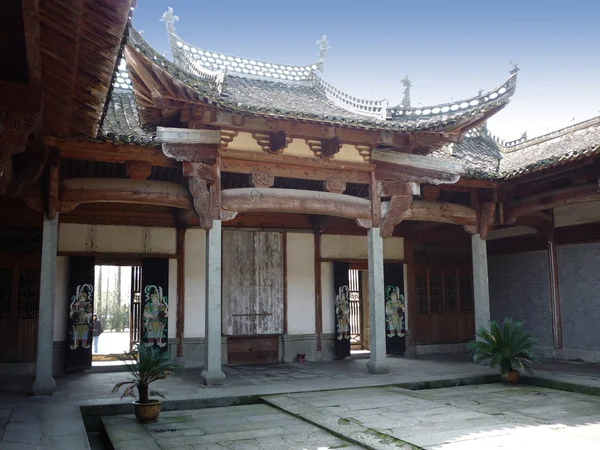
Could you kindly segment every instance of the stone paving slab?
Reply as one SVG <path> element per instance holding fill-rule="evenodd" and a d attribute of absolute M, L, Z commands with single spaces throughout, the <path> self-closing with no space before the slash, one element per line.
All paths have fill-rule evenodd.
<path fill-rule="evenodd" d="M 133 416 L 122 416 L 103 418 L 103 426 L 115 450 L 167 450 L 184 448 L 189 450 L 208 449 L 230 449 L 279 450 L 283 449 L 322 450 L 340 448 L 348 450 L 362 448 L 330 434 L 317 427 L 282 412 L 267 405 L 256 405 L 236 406 L 206 410 L 163 412 L 155 424 L 139 425 Z M 258 416 L 262 420 L 255 420 Z"/>
<path fill-rule="evenodd" d="M 395 438 L 425 449 L 493 449 L 498 448 L 585 449 L 600 448 L 600 399 L 589 395 L 529 386 L 509 386 L 501 384 L 494 384 L 413 391 L 392 387 L 369 388 L 323 392 L 319 395 L 297 394 L 264 397 L 265 401 L 297 416 L 357 440 L 368 448 L 395 448 L 391 439 Z M 379 441 L 359 440 L 373 430 L 378 433 Z"/>

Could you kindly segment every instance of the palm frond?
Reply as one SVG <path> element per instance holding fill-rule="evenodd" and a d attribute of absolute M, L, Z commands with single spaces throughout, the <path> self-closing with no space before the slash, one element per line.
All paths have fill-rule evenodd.
<path fill-rule="evenodd" d="M 501 327 L 494 321 L 491 321 L 489 331 L 481 326 L 476 333 L 476 340 L 469 343 L 467 348 L 474 358 L 474 362 L 479 362 L 489 360 L 491 367 L 498 367 L 503 374 L 511 370 L 515 370 L 520 371 L 526 369 L 530 370 L 530 364 L 538 361 L 532 349 L 537 343 L 537 340 L 527 333 L 522 322 L 516 322 L 509 318 L 506 318 Z"/>

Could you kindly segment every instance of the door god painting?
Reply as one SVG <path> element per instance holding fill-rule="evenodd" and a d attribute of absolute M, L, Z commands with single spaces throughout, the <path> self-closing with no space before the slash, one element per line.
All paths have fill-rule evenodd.
<path fill-rule="evenodd" d="M 335 302 L 336 314 L 337 340 L 350 339 L 350 321 L 349 317 L 350 313 L 350 309 L 349 286 L 341 286 L 338 291 Z"/>
<path fill-rule="evenodd" d="M 385 308 L 387 331 L 387 337 L 391 338 L 395 336 L 402 337 L 405 335 L 405 323 L 404 319 L 405 307 L 405 303 L 404 296 L 400 294 L 399 288 L 396 286 L 386 286 L 385 289 Z"/>
<path fill-rule="evenodd" d="M 70 348 L 74 350 L 79 347 L 86 348 L 90 348 L 90 335 L 91 319 L 93 311 L 93 305 L 92 301 L 93 287 L 90 283 L 77 286 L 75 295 L 72 298 L 69 311 L 70 325 Z"/>
<path fill-rule="evenodd" d="M 155 344 L 161 348 L 167 346 L 165 329 L 168 314 L 167 297 L 163 297 L 163 291 L 162 287 L 153 285 L 147 285 L 144 290 L 145 296 L 145 306 L 143 315 L 144 319 L 145 343 L 145 347 L 150 347 Z"/>

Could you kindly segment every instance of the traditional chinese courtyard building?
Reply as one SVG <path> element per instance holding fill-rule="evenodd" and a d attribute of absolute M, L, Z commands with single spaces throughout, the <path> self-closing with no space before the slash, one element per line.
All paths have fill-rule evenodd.
<path fill-rule="evenodd" d="M 310 361 L 349 357 L 352 350 L 370 350 L 369 372 L 386 372 L 386 356 L 463 350 L 477 328 L 508 316 L 525 321 L 546 356 L 597 360 L 599 339 L 592 331 L 600 309 L 595 262 L 600 254 L 600 214 L 598 186 L 600 147 L 600 119 L 594 119 L 535 139 L 504 143 L 487 132 L 486 121 L 508 104 L 516 89 L 517 67 L 500 86 L 466 100 L 418 108 L 411 106 L 409 79 L 405 79 L 402 104 L 356 98 L 325 82 L 326 37 L 322 38 L 318 62 L 291 66 L 222 54 L 194 47 L 176 34 L 173 11 L 164 14 L 173 61 L 155 52 L 129 23 L 131 1 L 109 2 L 79 0 L 67 12 L 56 2 L 25 2 L 9 12 L 14 44 L 0 49 L 0 186 L 0 370 L 36 371 L 35 393 L 52 393 L 54 375 L 90 367 L 92 359 L 89 330 L 96 292 L 95 265 L 131 266 L 131 341 L 161 349 L 191 367 L 204 367 L 203 378 L 207 384 L 223 383 L 222 364 L 293 362 L 300 353 Z"/>

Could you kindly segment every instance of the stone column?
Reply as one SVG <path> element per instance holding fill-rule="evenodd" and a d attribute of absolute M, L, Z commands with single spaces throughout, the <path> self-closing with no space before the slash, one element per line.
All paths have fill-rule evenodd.
<path fill-rule="evenodd" d="M 490 330 L 490 308 L 489 291 L 488 274 L 487 251 L 486 241 L 481 238 L 479 234 L 474 234 L 472 237 L 472 254 L 473 274 L 474 296 L 475 330 L 479 329 L 480 326 Z"/>
<path fill-rule="evenodd" d="M 379 228 L 371 228 L 368 232 L 368 263 L 369 285 L 370 347 L 370 360 L 367 364 L 368 372 L 374 374 L 383 374 L 389 371 L 386 361 L 385 321 L 384 288 L 383 247 L 383 242 Z"/>
<path fill-rule="evenodd" d="M 38 315 L 38 338 L 36 368 L 36 378 L 32 388 L 34 395 L 53 395 L 56 384 L 52 376 L 53 360 L 53 337 L 55 294 L 56 264 L 57 254 L 58 224 L 58 213 L 54 218 L 50 219 L 45 216 L 43 223 L 43 233 L 40 282 L 40 291 Z"/>
<path fill-rule="evenodd" d="M 201 377 L 205 384 L 210 386 L 223 384 L 225 377 L 222 367 L 221 330 L 221 299 L 222 229 L 221 220 L 213 220 L 211 229 L 206 232 L 206 266 L 205 313 L 205 362 Z"/>

